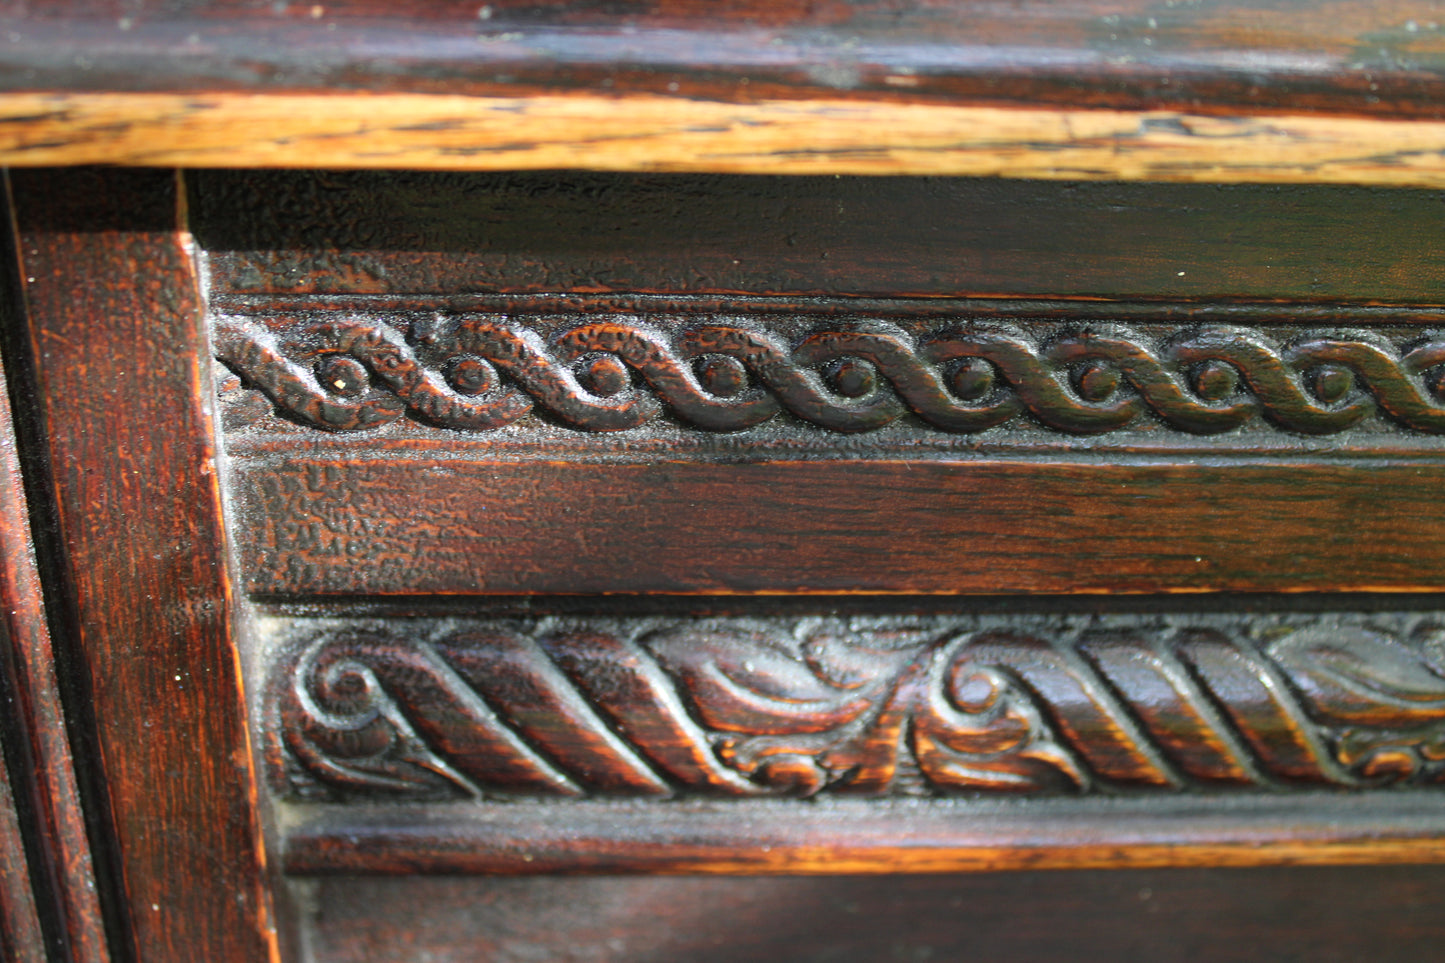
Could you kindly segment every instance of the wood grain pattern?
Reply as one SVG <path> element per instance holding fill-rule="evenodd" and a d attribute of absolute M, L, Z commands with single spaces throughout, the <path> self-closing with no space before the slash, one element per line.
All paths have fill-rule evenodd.
<path fill-rule="evenodd" d="M 935 174 L 1079 180 L 1144 180 L 1225 183 L 1318 183 L 1445 187 L 1445 121 L 1380 120 L 1292 115 L 1214 117 L 1177 111 L 1027 109 L 919 103 L 871 104 L 840 100 L 721 103 L 654 95 L 617 96 L 593 94 L 481 97 L 418 94 L 195 94 L 105 93 L 10 93 L 0 100 L 0 162 L 10 166 L 72 165 L 310 167 L 469 170 L 571 169 L 799 174 Z"/>
<path fill-rule="evenodd" d="M 1209 457 L 1196 464 L 1160 464 L 1158 458 L 1062 461 L 977 459 L 797 460 L 727 463 L 685 460 L 625 464 L 475 459 L 411 452 L 234 458 L 231 467 L 238 515 L 235 532 L 246 588 L 265 595 L 368 594 L 887 592 L 951 593 L 1285 591 L 1419 591 L 1445 588 L 1445 570 L 1439 563 L 1445 529 L 1445 466 L 1434 460 L 1378 456 L 1356 459 Z"/>
<path fill-rule="evenodd" d="M 1337 788 L 1375 791 L 1445 784 L 1445 631 L 1437 615 L 1378 614 L 1279 617 L 1198 616 L 1069 619 L 1020 614 L 983 620 L 967 615 L 850 619 L 546 619 L 530 622 L 402 620 L 284 624 L 265 633 L 279 659 L 266 686 L 265 722 L 272 784 L 285 798 L 330 800 L 762 797 L 1069 795 Z"/>
<path fill-rule="evenodd" d="M 776 802 L 698 804 L 684 808 L 578 802 L 559 806 L 468 806 L 439 809 L 420 819 L 391 807 L 299 810 L 286 836 L 284 868 L 297 875 L 700 873 L 770 875 L 874 873 L 935 873 L 1044 868 L 1132 868 L 1183 866 L 1355 865 L 1445 862 L 1439 801 L 1428 793 L 1374 798 L 1294 796 L 1233 802 L 1216 797 L 1177 801 L 1107 800 L 1091 806 L 1034 799 L 1027 804 L 943 802 L 833 802 L 825 807 Z"/>
<path fill-rule="evenodd" d="M 32 878 L 11 781 L 6 764 L 8 753 L 0 754 L 0 955 L 9 963 L 46 963 L 46 944 L 31 883 Z M 0 741 L 0 751 L 8 748 Z"/>
<path fill-rule="evenodd" d="M 96 91 L 355 91 L 486 93 L 604 90 L 722 100 L 841 98 L 1142 107 L 1248 113 L 1252 110 L 1441 118 L 1441 19 L 1432 0 L 1293 0 L 1264 4 L 1247 0 L 1203 0 L 1186 4 L 1144 0 L 1062 0 L 1005 4 L 894 0 L 819 0 L 815 2 L 640 0 L 618 5 L 576 0 L 500 0 L 480 6 L 456 0 L 416 0 L 401 7 L 372 0 L 277 5 L 246 0 L 190 0 L 172 3 L 58 0 L 41 5 L 10 3 L 0 9 L 0 81 L 11 90 Z"/>
<path fill-rule="evenodd" d="M 9 719 L 5 731 L 16 740 L 4 750 L 11 769 L 21 777 L 6 784 L 6 793 L 25 793 L 28 845 L 22 849 L 19 838 L 1 846 L 11 863 L 3 874 L 11 893 L 33 886 L 54 918 L 55 932 L 28 937 L 7 927 L 7 936 L 16 936 L 20 960 L 45 959 L 48 950 L 73 963 L 105 963 L 110 959 L 96 879 L 56 671 L 56 655 L 50 635 L 23 482 L 7 381 L 0 373 L 0 642 L 5 647 L 0 662 L 0 690 L 5 692 Z M 7 910 L 21 911 L 17 899 L 3 899 Z M 24 949 L 28 939 L 35 940 L 29 951 Z M 33 854 L 27 868 L 25 852 Z"/>
<path fill-rule="evenodd" d="M 103 769 L 108 808 L 104 819 L 121 873 L 126 957 L 158 961 L 265 961 L 273 956 L 253 781 L 240 689 L 210 424 L 201 385 L 205 349 L 195 277 L 185 237 L 177 231 L 177 181 L 171 172 L 18 172 L 11 179 L 34 378 L 51 469 L 49 483 L 63 555 L 67 642 L 83 679 L 101 758 L 85 762 Z"/>

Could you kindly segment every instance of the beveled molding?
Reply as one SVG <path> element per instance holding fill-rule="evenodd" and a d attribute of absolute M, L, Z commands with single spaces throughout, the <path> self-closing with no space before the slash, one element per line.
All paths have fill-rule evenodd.
<path fill-rule="evenodd" d="M 1287 324 L 1121 324 L 1108 322 L 747 315 L 523 315 L 451 312 L 444 308 L 392 313 L 320 312 L 270 318 L 216 317 L 216 356 L 249 387 L 262 393 L 282 419 L 330 432 L 371 433 L 400 421 L 424 436 L 476 436 L 543 421 L 582 433 L 611 433 L 671 423 L 687 433 L 736 433 L 784 422 L 802 439 L 873 433 L 904 420 L 911 436 L 972 435 L 1031 428 L 1059 436 L 1088 437 L 1147 429 L 1167 435 L 1214 437 L 1252 428 L 1290 437 L 1340 435 L 1362 425 L 1413 435 L 1445 434 L 1445 338 L 1432 328 L 1303 328 Z M 263 417 L 253 402 L 229 421 L 244 427 Z M 231 392 L 232 410 L 245 403 Z"/>
<path fill-rule="evenodd" d="M 285 814 L 284 864 L 290 872 L 916 872 L 1033 867 L 1432 861 L 1445 856 L 1445 613 L 1257 613 L 1247 614 L 817 616 L 261 619 L 270 665 L 260 707 L 271 783 Z"/>

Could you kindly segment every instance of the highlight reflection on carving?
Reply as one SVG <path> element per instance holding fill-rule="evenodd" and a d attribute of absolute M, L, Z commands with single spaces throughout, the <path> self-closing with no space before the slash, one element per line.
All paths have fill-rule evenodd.
<path fill-rule="evenodd" d="M 434 621 L 356 622 L 301 631 L 268 690 L 267 722 L 280 791 L 294 795 L 345 798 L 392 794 L 432 797 L 706 796 L 1051 793 L 1371 787 L 1438 783 L 1445 778 L 1445 629 L 1424 617 L 1313 616 L 1253 626 L 1239 617 L 1160 618 L 1099 624 L 1023 617 L 988 625 L 963 617 L 873 619 L 540 621 L 531 623 Z"/>
<path fill-rule="evenodd" d="M 382 322 L 360 318 L 295 324 L 282 334 L 234 317 L 217 322 L 217 356 L 290 418 L 334 432 L 373 430 L 406 414 L 421 422 L 459 431 L 485 431 L 513 423 L 536 408 L 576 430 L 617 431 L 640 427 L 667 411 L 684 425 L 708 431 L 738 431 L 758 426 L 783 410 L 829 431 L 853 433 L 881 429 L 910 411 L 935 429 L 956 433 L 982 432 L 1027 414 L 1051 429 L 1074 434 L 1100 434 L 1122 429 L 1150 415 L 1178 431 L 1206 435 L 1230 431 L 1260 417 L 1288 431 L 1318 435 L 1344 431 L 1376 412 L 1416 432 L 1445 433 L 1445 340 L 1396 345 L 1374 335 L 1309 335 L 1280 344 L 1249 328 L 1194 328 L 1159 342 L 1119 328 L 1088 330 L 1043 343 L 1002 327 L 948 325 L 918 338 L 883 322 L 856 322 L 813 333 L 794 346 L 748 322 L 684 324 L 672 335 L 630 316 L 588 321 L 545 340 L 524 322 L 498 315 L 470 315 L 412 324 L 408 335 Z"/>

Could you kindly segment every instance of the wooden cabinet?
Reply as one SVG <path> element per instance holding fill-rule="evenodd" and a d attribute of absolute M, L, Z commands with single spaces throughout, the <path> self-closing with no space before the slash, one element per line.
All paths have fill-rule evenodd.
<path fill-rule="evenodd" d="M 1024 18 L 970 3 L 889 11 L 862 2 L 795 11 L 417 6 L 409 23 L 362 3 L 300 8 L 212 4 L 56 18 L 9 12 L 0 152 L 10 169 L 4 352 L 11 408 L 0 456 L 5 629 L 0 940 L 15 960 L 935 959 L 980 952 L 1011 959 L 1417 959 L 1438 944 L 1445 717 L 1445 380 L 1437 75 L 1424 59 L 1438 29 L 1425 8 L 1299 7 L 1285 29 L 1256 7 L 1053 6 Z"/>

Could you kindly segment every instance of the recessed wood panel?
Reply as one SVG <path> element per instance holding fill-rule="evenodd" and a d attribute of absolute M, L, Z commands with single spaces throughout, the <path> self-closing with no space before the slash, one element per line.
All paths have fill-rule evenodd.
<path fill-rule="evenodd" d="M 232 463 L 238 542 L 246 588 L 262 595 L 455 594 L 646 592 L 940 592 L 944 593 L 1427 590 L 1444 588 L 1445 466 L 1432 460 L 1266 461 L 1212 457 L 1195 464 L 934 460 L 853 461 L 836 459 L 733 464 L 686 461 L 625 464 L 470 460 L 400 451 L 395 456 L 239 458 Z"/>
<path fill-rule="evenodd" d="M 1445 934 L 1437 904 L 1445 869 L 1414 867 L 1353 868 L 1012 873 L 874 878 L 454 879 L 407 880 L 335 878 L 307 887 L 308 927 L 319 963 L 360 963 L 404 957 L 458 963 L 480 959 L 553 960 L 562 963 L 656 963 L 683 958 L 698 963 L 750 963 L 763 957 L 805 961 L 926 961 L 985 958 L 1021 963 L 1081 959 L 1160 963 L 1233 963 L 1245 959 L 1409 962 L 1433 957 Z"/>

